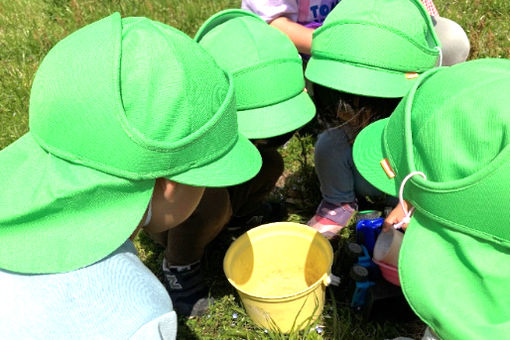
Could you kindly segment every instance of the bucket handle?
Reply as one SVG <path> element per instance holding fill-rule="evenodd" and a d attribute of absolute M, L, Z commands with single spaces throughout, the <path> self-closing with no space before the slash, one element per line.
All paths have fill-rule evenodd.
<path fill-rule="evenodd" d="M 333 274 L 328 274 L 323 280 L 323 284 L 326 286 L 332 285 L 335 286 L 339 286 L 341 281 L 340 277 L 337 276 Z"/>

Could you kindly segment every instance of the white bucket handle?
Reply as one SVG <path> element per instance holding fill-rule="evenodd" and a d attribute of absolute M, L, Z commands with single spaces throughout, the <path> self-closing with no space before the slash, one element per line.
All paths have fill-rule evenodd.
<path fill-rule="evenodd" d="M 341 281 L 340 277 L 337 276 L 333 274 L 330 274 L 323 279 L 323 284 L 326 286 L 332 285 L 335 286 L 339 286 Z"/>

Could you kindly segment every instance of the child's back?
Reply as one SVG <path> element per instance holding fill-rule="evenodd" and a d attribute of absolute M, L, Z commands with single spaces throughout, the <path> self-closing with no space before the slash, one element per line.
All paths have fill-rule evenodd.
<path fill-rule="evenodd" d="M 111 255 L 95 264 L 71 272 L 40 275 L 25 275 L 0 270 L 0 298 L 3 308 L 0 309 L 0 333 L 3 339 L 91 339 L 100 336 L 110 339 L 175 339 L 177 328 L 176 314 L 172 310 L 172 304 L 166 291 L 159 281 L 140 260 L 132 243 L 127 241 Z"/>

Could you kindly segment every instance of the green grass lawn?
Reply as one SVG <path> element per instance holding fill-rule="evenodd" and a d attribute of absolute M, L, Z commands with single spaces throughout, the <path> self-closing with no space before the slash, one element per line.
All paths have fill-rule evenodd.
<path fill-rule="evenodd" d="M 55 43 L 77 29 L 118 10 L 123 16 L 146 16 L 169 24 L 192 36 L 204 20 L 214 13 L 225 8 L 239 7 L 240 0 L 218 0 L 214 1 L 198 0 L 119 0 L 115 1 L 83 0 L 0 0 L 0 150 L 28 131 L 28 115 L 29 93 L 34 74 L 42 58 Z M 327 302 L 322 316 L 316 323 L 303 332 L 285 335 L 257 328 L 246 315 L 234 290 L 225 279 L 221 266 L 224 253 L 229 244 L 241 231 L 230 231 L 226 230 L 208 248 L 204 265 L 212 295 L 217 301 L 208 314 L 200 318 L 180 320 L 178 339 L 382 339 L 403 336 L 419 338 L 425 326 L 417 320 L 395 322 L 391 320 L 365 321 L 361 313 L 351 310 L 345 289 L 328 289 Z M 463 26 L 468 34 L 472 47 L 470 59 L 487 57 L 508 58 L 510 54 L 510 0 L 434 0 L 441 15 L 453 19 Z M 321 199 L 313 169 L 313 157 L 314 131 L 311 127 L 293 138 L 281 151 L 285 159 L 285 181 L 281 180 L 273 195 L 273 199 L 285 199 L 289 207 L 289 221 L 305 222 L 313 213 L 316 205 Z M 159 276 L 162 257 L 161 250 L 141 232 L 136 241 L 142 260 Z M 344 239 L 349 237 L 349 230 L 345 230 Z"/>

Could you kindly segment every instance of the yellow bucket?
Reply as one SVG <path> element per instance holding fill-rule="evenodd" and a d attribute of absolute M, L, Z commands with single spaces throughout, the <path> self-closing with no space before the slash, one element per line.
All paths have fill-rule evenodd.
<path fill-rule="evenodd" d="M 324 304 L 326 286 L 331 283 L 331 267 L 333 259 L 333 250 L 328 240 L 315 230 L 302 224 L 287 222 L 279 222 L 264 225 L 254 228 L 245 233 L 232 243 L 226 253 L 223 264 L 224 271 L 229 281 L 237 290 L 248 315 L 258 326 L 268 329 L 278 330 L 283 333 L 302 329 L 317 319 L 322 312 Z"/>

